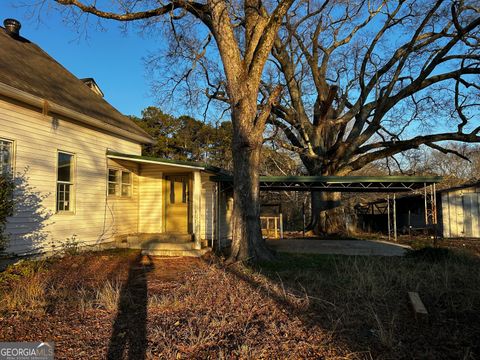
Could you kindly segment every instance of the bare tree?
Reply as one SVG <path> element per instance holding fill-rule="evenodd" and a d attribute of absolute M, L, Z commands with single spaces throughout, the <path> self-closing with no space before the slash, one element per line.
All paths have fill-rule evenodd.
<path fill-rule="evenodd" d="M 209 37 L 213 38 L 223 67 L 225 94 L 214 94 L 213 96 L 225 101 L 229 104 L 233 127 L 233 150 L 234 194 L 232 260 L 250 260 L 269 259 L 273 256 L 262 241 L 259 218 L 259 166 L 263 132 L 272 107 L 276 102 L 281 89 L 277 88 L 257 107 L 257 102 L 262 74 L 281 23 L 294 0 L 283 0 L 267 3 L 257 0 L 246 0 L 239 2 L 220 0 L 191 1 L 187 0 L 148 1 L 128 0 L 106 2 L 104 9 L 97 7 L 95 0 L 53 0 L 58 4 L 65 6 L 77 16 L 83 14 L 124 22 L 142 20 L 152 24 L 162 17 L 172 24 L 187 19 L 192 19 L 188 31 L 207 31 Z M 201 48 L 197 55 L 201 56 Z M 200 30 L 199 25 L 205 30 Z"/>
<path fill-rule="evenodd" d="M 272 63 L 286 89 L 280 102 L 273 107 L 269 122 L 281 129 L 283 134 L 276 139 L 279 145 L 298 154 L 310 175 L 346 175 L 363 168 L 368 164 L 386 158 L 397 162 L 395 155 L 424 145 L 443 153 L 466 157 L 453 148 L 442 146 L 443 141 L 480 142 L 479 104 L 480 44 L 480 9 L 477 1 L 428 1 L 406 0 L 386 1 L 347 0 L 334 2 L 325 7 L 308 2 L 294 3 L 274 43 Z M 321 233 L 342 231 L 338 208 L 341 194 L 313 192 L 312 197 L 312 228 Z M 266 81 L 265 90 L 272 86 Z"/>

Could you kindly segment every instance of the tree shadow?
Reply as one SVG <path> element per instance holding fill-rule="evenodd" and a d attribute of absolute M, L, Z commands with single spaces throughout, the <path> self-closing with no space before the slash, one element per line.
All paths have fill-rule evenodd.
<path fill-rule="evenodd" d="M 145 359 L 146 355 L 147 341 L 147 319 L 148 295 L 147 276 L 154 268 L 152 259 L 139 253 L 130 264 L 127 281 L 123 285 L 120 294 L 118 305 L 117 314 L 113 326 L 112 334 L 109 342 L 107 359 L 121 359 L 125 358 L 138 360 Z"/>
<path fill-rule="evenodd" d="M 283 282 L 283 280 L 277 272 L 264 271 L 264 265 L 278 263 L 276 261 L 257 264 L 246 265 L 248 270 L 244 271 L 241 264 L 229 264 L 216 263 L 220 268 L 240 281 L 248 286 L 251 290 L 259 293 L 266 298 L 271 299 L 278 307 L 284 313 L 291 319 L 299 320 L 306 334 L 313 334 L 316 330 L 326 331 L 325 338 L 329 339 L 326 343 L 336 343 L 339 347 L 340 351 L 344 351 L 351 355 L 364 352 L 364 356 L 360 355 L 352 357 L 358 359 L 370 359 L 370 353 L 361 348 L 353 339 L 336 331 L 336 324 L 330 317 L 330 315 L 334 316 L 337 312 L 336 305 L 328 301 L 313 297 L 306 296 L 306 290 L 301 286 L 298 288 Z M 251 275 L 251 272 L 261 274 L 272 286 L 267 285 L 263 280 Z"/>
<path fill-rule="evenodd" d="M 50 196 L 50 193 L 43 193 L 37 190 L 34 186 L 30 185 L 28 174 L 29 169 L 27 166 L 24 171 L 15 175 L 14 180 L 15 187 L 13 196 L 14 204 L 14 211 L 13 216 L 8 219 L 6 230 L 9 239 L 9 243 L 6 247 L 6 252 L 13 252 L 23 254 L 33 253 L 40 251 L 46 246 L 45 242 L 49 237 L 49 233 L 46 228 L 52 223 L 48 221 L 53 214 L 53 211 L 47 209 L 43 204 L 46 199 Z"/>

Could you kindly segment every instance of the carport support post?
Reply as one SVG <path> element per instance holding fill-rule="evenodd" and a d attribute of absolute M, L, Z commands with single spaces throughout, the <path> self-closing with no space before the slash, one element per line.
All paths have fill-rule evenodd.
<path fill-rule="evenodd" d="M 397 241 L 397 228 L 396 211 L 396 195 L 394 192 L 393 197 L 393 212 L 394 230 L 394 239 L 396 243 Z"/>
<path fill-rule="evenodd" d="M 201 239 L 201 194 L 201 175 L 200 171 L 193 171 L 193 191 L 192 198 L 193 202 L 192 207 L 192 215 L 193 221 L 192 227 L 194 239 L 194 249 L 198 250 L 202 248 Z"/>
<path fill-rule="evenodd" d="M 390 197 L 391 196 L 387 195 L 387 221 L 388 235 L 388 239 L 390 242 L 391 232 L 391 226 L 390 209 Z"/>

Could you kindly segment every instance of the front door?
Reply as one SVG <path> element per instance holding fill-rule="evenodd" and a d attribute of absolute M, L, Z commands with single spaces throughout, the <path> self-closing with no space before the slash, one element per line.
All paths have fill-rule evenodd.
<path fill-rule="evenodd" d="M 189 175 L 170 175 L 165 177 L 166 183 L 165 203 L 166 207 L 165 217 L 166 223 L 165 228 L 166 232 L 185 233 L 189 232 Z"/>

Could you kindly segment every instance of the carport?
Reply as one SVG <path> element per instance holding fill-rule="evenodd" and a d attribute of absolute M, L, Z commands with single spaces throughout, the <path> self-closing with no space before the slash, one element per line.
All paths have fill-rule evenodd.
<path fill-rule="evenodd" d="M 341 192 L 350 193 L 354 192 L 383 193 L 387 193 L 387 207 L 389 236 L 393 224 L 393 229 L 394 239 L 397 240 L 396 213 L 396 193 L 417 193 L 421 191 L 424 199 L 425 213 L 425 220 L 426 226 L 436 226 L 437 222 L 436 195 L 436 184 L 442 180 L 442 177 L 436 176 L 260 176 L 260 191 L 308 191 Z M 219 184 L 219 192 L 226 191 L 232 188 L 233 182 L 233 177 L 228 175 L 211 176 L 211 179 Z M 393 222 L 391 219 L 391 213 L 393 216 Z"/>

